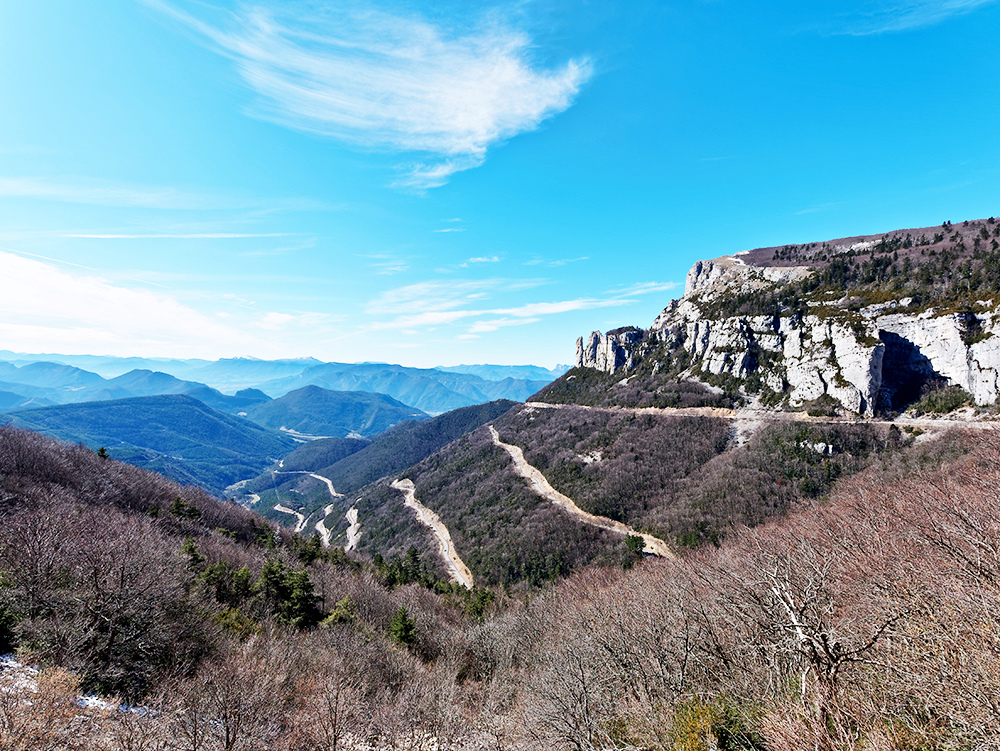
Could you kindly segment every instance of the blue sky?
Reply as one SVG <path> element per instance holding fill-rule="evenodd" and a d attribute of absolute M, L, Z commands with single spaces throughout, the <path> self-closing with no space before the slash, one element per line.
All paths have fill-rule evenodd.
<path fill-rule="evenodd" d="M 692 262 L 753 247 L 820 240 L 1000 214 L 1000 3 L 993 0 L 889 0 L 741 3 L 718 0 L 587 2 L 580 0 L 333 2 L 194 0 L 0 0 L 0 350 L 179 357 L 313 357 L 336 361 L 378 360 L 420 366 L 479 362 L 552 364 L 571 362 L 576 336 L 627 324 L 648 325 L 673 296 Z"/>

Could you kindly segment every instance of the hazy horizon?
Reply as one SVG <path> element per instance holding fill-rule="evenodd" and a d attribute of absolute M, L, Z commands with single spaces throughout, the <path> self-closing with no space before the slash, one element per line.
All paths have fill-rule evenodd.
<path fill-rule="evenodd" d="M 578 4 L 555 0 L 469 4 L 412 0 L 317 2 L 146 0 L 83 5 L 73 0 L 6 3 L 0 13 L 0 279 L 0 350 L 186 359 L 313 357 L 334 362 L 379 361 L 417 367 L 472 363 L 556 365 L 573 361 L 575 339 L 592 331 L 649 323 L 681 289 L 693 262 L 743 250 L 974 219 L 1000 214 L 1000 141 L 996 137 L 998 67 L 992 39 L 1000 21 L 998 0 L 865 0 L 739 5 L 700 1 Z"/>

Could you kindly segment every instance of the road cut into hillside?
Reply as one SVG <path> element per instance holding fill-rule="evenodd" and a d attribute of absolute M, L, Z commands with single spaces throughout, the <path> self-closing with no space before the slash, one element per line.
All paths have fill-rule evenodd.
<path fill-rule="evenodd" d="M 348 541 L 344 549 L 346 553 L 356 547 L 360 532 L 360 524 L 357 520 L 357 510 L 353 509 L 346 514 L 351 526 L 348 530 Z M 325 520 L 332 512 L 335 504 L 329 504 L 324 509 L 324 516 L 316 523 L 315 528 L 320 535 L 323 546 L 329 548 L 332 531 L 325 526 Z M 302 471 L 293 472 L 282 472 L 287 474 L 294 473 L 303 473 L 324 483 L 325 483 L 332 498 L 344 498 L 343 494 L 336 492 L 331 480 L 314 472 Z M 354 511 L 354 519 L 351 518 L 351 511 Z"/>
<path fill-rule="evenodd" d="M 325 519 L 331 514 L 335 504 L 329 504 L 324 508 L 322 517 L 315 523 L 315 528 L 320 537 L 323 547 L 330 547 L 330 540 L 333 532 L 325 526 Z"/>
<path fill-rule="evenodd" d="M 359 513 L 357 507 L 352 507 L 346 514 L 346 518 L 349 523 L 347 531 L 347 542 L 344 548 L 346 553 L 356 548 L 361 534 L 361 525 L 358 517 Z"/>
<path fill-rule="evenodd" d="M 473 577 L 469 569 L 457 554 L 449 532 L 436 513 L 421 504 L 415 497 L 415 487 L 411 479 L 398 479 L 391 482 L 391 487 L 404 493 L 406 506 L 415 510 L 418 521 L 431 529 L 439 542 L 439 552 L 454 580 L 469 589 L 473 588 Z"/>
<path fill-rule="evenodd" d="M 582 522 L 620 534 L 642 537 L 644 544 L 643 552 L 663 558 L 674 558 L 675 554 L 664 541 L 652 535 L 639 532 L 621 522 L 588 513 L 579 508 L 573 500 L 553 488 L 541 472 L 525 460 L 522 448 L 502 442 L 495 428 L 490 424 L 488 427 L 495 445 L 503 449 L 511 456 L 516 470 L 531 486 L 536 493 L 569 512 Z"/>
<path fill-rule="evenodd" d="M 325 526 L 325 521 L 332 511 L 334 505 L 330 504 L 324 508 L 323 517 L 313 525 L 320 537 L 323 547 L 329 547 L 332 535 L 332 531 Z M 332 498 L 344 498 L 343 494 L 338 493 L 329 479 L 316 473 L 308 471 L 286 471 L 272 470 L 272 476 L 279 474 L 306 474 L 313 478 L 325 483 Z M 286 513 L 294 513 L 298 518 L 298 522 L 294 531 L 298 533 L 304 530 L 306 525 L 305 518 L 300 514 L 278 504 L 274 509 Z M 354 548 L 345 546 L 345 551 Z M 356 518 L 351 524 L 357 524 Z M 356 537 L 361 533 L 356 530 Z M 283 459 L 279 465 L 283 467 Z M 350 545 L 350 531 L 348 544 Z M 358 523 L 358 531 L 360 526 Z M 355 546 L 357 541 L 355 538 Z"/>
<path fill-rule="evenodd" d="M 327 478 L 316 473 L 305 470 L 290 470 L 286 471 L 272 470 L 272 475 L 283 474 L 305 474 L 326 484 L 332 498 L 340 498 L 344 497 L 343 494 L 338 493 L 333 486 L 332 481 Z"/>
<path fill-rule="evenodd" d="M 306 528 L 306 517 L 301 513 L 279 503 L 274 506 L 274 510 L 296 517 L 297 521 L 296 525 L 293 531 L 296 534 L 300 533 Z"/>
<path fill-rule="evenodd" d="M 690 407 L 686 408 L 652 407 L 594 406 L 530 401 L 522 409 L 586 410 L 622 414 L 676 416 L 712 417 L 736 421 L 758 421 L 765 420 L 827 424 L 870 424 L 893 425 L 931 430 L 966 429 L 975 430 L 1000 430 L 1000 419 L 956 416 L 922 417 L 899 416 L 893 419 L 868 418 L 844 416 L 816 416 L 800 411 L 782 411 L 754 408 L 731 409 L 714 407 Z"/>

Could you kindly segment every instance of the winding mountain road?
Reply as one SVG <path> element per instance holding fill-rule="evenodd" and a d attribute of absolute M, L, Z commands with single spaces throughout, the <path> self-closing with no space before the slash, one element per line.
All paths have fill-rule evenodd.
<path fill-rule="evenodd" d="M 347 542 L 343 551 L 348 552 L 356 548 L 361 534 L 361 525 L 358 519 L 358 509 L 353 507 L 347 512 L 346 517 L 350 525 L 347 531 Z M 333 511 L 335 504 L 328 504 L 323 511 L 323 517 L 315 524 L 315 528 L 320 535 L 323 546 L 329 548 L 333 531 L 326 527 L 325 520 Z M 315 473 L 306 471 L 289 471 L 284 474 L 301 473 L 306 474 L 325 483 L 332 498 L 344 498 L 345 496 L 335 490 L 331 480 Z"/>
<path fill-rule="evenodd" d="M 891 420 L 873 418 L 812 416 L 805 412 L 787 412 L 748 408 L 732 409 L 713 407 L 690 407 L 686 408 L 648 407 L 595 406 L 539 402 L 531 401 L 524 404 L 524 408 L 553 409 L 574 409 L 621 414 L 712 417 L 737 421 L 758 421 L 765 420 L 827 424 L 874 424 L 906 426 L 930 430 L 945 430 L 954 428 L 978 430 L 1000 430 L 1000 419 L 956 419 L 949 417 L 911 417 L 901 416 Z"/>
<path fill-rule="evenodd" d="M 349 522 L 349 526 L 347 530 L 347 542 L 344 548 L 344 552 L 349 552 L 357 547 L 361 532 L 361 525 L 358 518 L 359 511 L 356 507 L 352 507 L 346 514 L 346 518 Z"/>
<path fill-rule="evenodd" d="M 345 552 L 355 549 L 361 534 L 360 530 L 361 526 L 358 520 L 358 511 L 355 507 L 347 512 L 346 517 L 350 525 L 347 531 L 347 543 L 344 548 Z M 326 519 L 333 511 L 335 504 L 328 504 L 323 511 L 323 516 L 313 525 L 320 537 L 322 546 L 329 549 L 333 531 L 326 527 L 325 523 Z M 283 474 L 305 474 L 324 483 L 327 487 L 332 499 L 344 498 L 344 495 L 336 491 L 331 480 L 319 474 L 304 470 L 272 470 L 272 475 Z M 278 504 L 274 508 L 280 512 L 294 514 L 298 521 L 294 531 L 298 533 L 304 530 L 306 525 L 306 518 L 298 512 Z M 284 466 L 282 461 L 278 466 Z"/>
<path fill-rule="evenodd" d="M 287 514 L 295 516 L 297 520 L 296 526 L 293 531 L 296 534 L 300 533 L 306 528 L 306 517 L 301 513 L 279 503 L 274 506 L 274 510 Z"/>
<path fill-rule="evenodd" d="M 329 504 L 324 508 L 323 517 L 318 520 L 314 526 L 320 537 L 322 545 L 326 548 L 330 547 L 330 540 L 333 532 L 325 526 L 325 521 L 332 511 L 335 504 Z"/>
<path fill-rule="evenodd" d="M 495 445 L 505 450 L 511 457 L 517 472 L 528 481 L 534 491 L 539 495 L 566 510 L 582 522 L 620 534 L 642 537 L 644 544 L 643 552 L 665 558 L 675 558 L 674 554 L 666 542 L 650 534 L 641 533 L 622 523 L 608 518 L 591 514 L 580 509 L 573 500 L 553 488 L 541 472 L 526 461 L 521 448 L 501 441 L 498 433 L 493 426 L 488 426 Z"/>
<path fill-rule="evenodd" d="M 404 493 L 405 498 L 404 505 L 415 510 L 419 522 L 430 528 L 438 540 L 440 554 L 451 574 L 453 579 L 469 589 L 473 587 L 473 577 L 469 569 L 457 554 L 448 529 L 441 521 L 437 514 L 419 502 L 415 497 L 415 487 L 411 479 L 398 479 L 391 482 L 391 487 Z"/>

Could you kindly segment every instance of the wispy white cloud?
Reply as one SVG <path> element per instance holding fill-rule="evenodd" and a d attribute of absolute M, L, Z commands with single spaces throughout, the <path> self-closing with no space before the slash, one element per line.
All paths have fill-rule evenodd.
<path fill-rule="evenodd" d="M 952 17 L 969 13 L 989 5 L 996 4 L 999 0 L 883 0 L 872 4 L 868 11 L 859 14 L 850 21 L 844 33 L 857 36 L 906 31 L 929 26 L 942 22 Z"/>
<path fill-rule="evenodd" d="M 680 282 L 645 282 L 618 289 L 612 290 L 611 294 L 623 296 L 632 296 L 659 293 L 671 291 L 682 286 Z"/>
<path fill-rule="evenodd" d="M 388 275 L 406 272 L 411 267 L 408 261 L 394 254 L 382 253 L 380 254 L 371 254 L 367 256 L 371 261 L 370 266 L 375 269 L 377 274 L 382 275 Z"/>
<path fill-rule="evenodd" d="M 452 227 L 446 228 L 436 229 L 432 232 L 439 233 L 444 233 L 465 232 L 467 228 L 461 227 Z"/>
<path fill-rule="evenodd" d="M 559 267 L 578 262 L 589 260 L 589 257 L 583 255 L 583 257 L 560 259 L 555 259 L 533 258 L 527 261 L 525 261 L 523 265 L 534 266 L 539 265 L 549 267 Z"/>
<path fill-rule="evenodd" d="M 518 326 L 535 323 L 542 319 L 538 317 L 531 317 L 527 318 L 502 318 L 476 321 L 468 330 L 468 334 L 475 334 L 492 332 L 504 327 Z"/>
<path fill-rule="evenodd" d="M 172 291 L 162 288 L 151 290 L 144 281 L 140 287 L 131 280 L 113 279 L 95 269 L 18 252 L 0 251 L 0 276 L 4 281 L 4 294 L 0 296 L 0 339 L 7 347 L 24 351 L 52 351 L 76 353 L 217 358 L 249 354 L 287 356 L 283 349 L 291 335 L 307 343 L 333 318 L 319 313 L 259 311 L 245 301 L 227 301 L 228 308 L 200 310 L 179 301 Z"/>
<path fill-rule="evenodd" d="M 627 306 L 635 303 L 639 295 L 675 288 L 675 283 L 647 283 L 608 292 L 604 297 L 583 297 L 566 300 L 535 302 L 505 307 L 488 304 L 493 298 L 531 289 L 545 283 L 540 280 L 522 280 L 491 279 L 487 280 L 455 280 L 424 282 L 384 292 L 367 306 L 365 313 L 374 319 L 369 328 L 419 330 L 458 324 L 467 325 L 466 333 L 472 335 L 495 331 L 501 328 L 535 323 L 549 316 L 585 310 Z"/>
<path fill-rule="evenodd" d="M 187 233 L 135 234 L 109 234 L 87 233 L 67 233 L 60 236 L 67 238 L 102 239 L 231 239 L 289 237 L 294 233 Z"/>
<path fill-rule="evenodd" d="M 531 303 L 516 307 L 496 309 L 484 312 L 491 314 L 508 315 L 519 317 L 531 317 L 556 314 L 582 310 L 609 307 L 617 307 L 630 304 L 634 301 L 622 296 L 605 299 L 583 298 L 562 301 Z"/>
<path fill-rule="evenodd" d="M 243 209 L 266 213 L 289 210 L 343 210 L 350 207 L 346 204 L 337 206 L 323 203 L 314 199 L 296 198 L 268 199 L 230 194 L 206 193 L 172 187 L 141 185 L 89 178 L 73 177 L 50 178 L 0 176 L 0 198 L 29 198 L 67 203 L 125 208 L 148 208 L 183 211 L 210 211 Z"/>
<path fill-rule="evenodd" d="M 243 80 L 261 97 L 255 115 L 289 127 L 332 137 L 363 147 L 427 155 L 401 167 L 404 173 L 396 184 L 421 189 L 443 185 L 453 173 L 481 165 L 489 148 L 520 133 L 534 129 L 547 118 L 568 108 L 592 72 L 587 59 L 573 59 L 554 69 L 545 70 L 534 63 L 531 38 L 494 14 L 485 17 L 473 27 L 435 23 L 414 15 L 398 15 L 358 4 L 259 3 L 240 7 L 229 25 L 213 25 L 165 0 L 145 1 L 183 23 L 234 61 Z"/>
<path fill-rule="evenodd" d="M 126 185 L 106 181 L 75 179 L 58 180 L 35 178 L 16 178 L 0 176 L 0 197 L 36 198 L 69 203 L 109 206 L 172 209 L 188 209 L 233 207 L 231 201 L 220 201 L 219 197 L 186 192 L 172 188 Z"/>
<path fill-rule="evenodd" d="M 237 329 L 185 306 L 163 293 L 124 287 L 88 272 L 82 273 L 64 270 L 35 259 L 0 251 L 0 274 L 5 279 L 4 292 L 0 299 L 0 337 L 10 347 L 26 347 L 30 350 L 78 352 L 82 350 L 99 353 L 119 351 L 178 353 L 178 343 L 188 353 L 206 353 L 213 349 L 211 345 L 229 339 L 238 353 L 240 342 L 247 344 L 248 337 Z"/>
<path fill-rule="evenodd" d="M 532 289 L 546 283 L 541 279 L 516 280 L 496 278 L 479 280 L 439 280 L 420 282 L 382 292 L 366 306 L 365 313 L 372 316 L 391 316 L 418 313 L 458 310 L 464 306 L 486 299 L 489 295 L 498 293 L 507 294 Z"/>
<path fill-rule="evenodd" d="M 275 247 L 247 251 L 242 254 L 246 257 L 258 257 L 281 256 L 315 247 L 317 243 L 317 238 L 316 237 L 306 238 L 299 242 L 293 242 Z"/>
<path fill-rule="evenodd" d="M 794 212 L 794 215 L 799 216 L 828 211 L 841 204 L 838 202 L 833 202 L 814 206 Z"/>
<path fill-rule="evenodd" d="M 282 331 L 292 328 L 307 328 L 311 329 L 329 322 L 331 317 L 325 314 L 312 312 L 300 313 L 266 312 L 259 320 L 257 324 L 260 329 L 271 332 Z"/>

